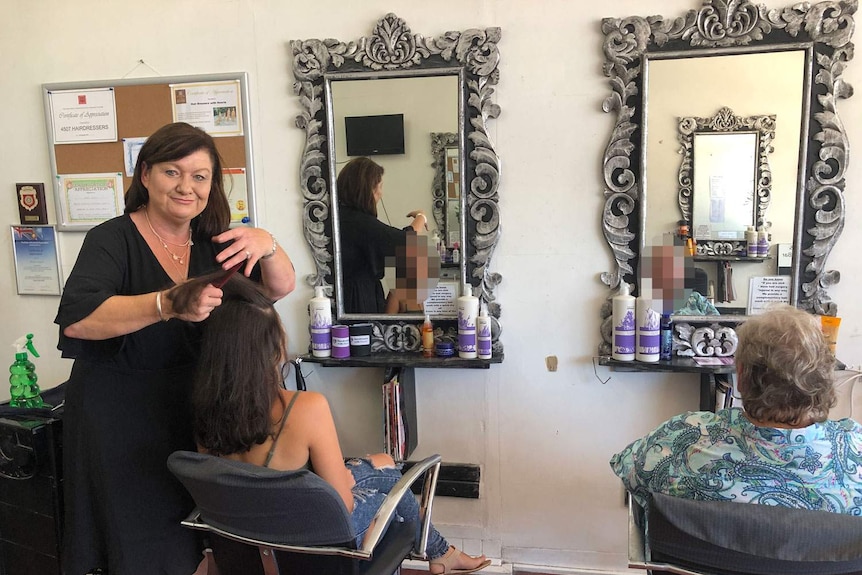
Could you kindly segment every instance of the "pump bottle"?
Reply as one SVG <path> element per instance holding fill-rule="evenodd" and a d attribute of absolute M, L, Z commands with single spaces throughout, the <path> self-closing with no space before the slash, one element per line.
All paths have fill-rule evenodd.
<path fill-rule="evenodd" d="M 459 357 L 469 359 L 474 359 L 477 357 L 476 340 L 476 321 L 479 309 L 479 300 L 472 292 L 472 287 L 470 283 L 465 283 L 463 289 L 463 295 L 457 299 L 458 327 L 458 343 Z"/>
<path fill-rule="evenodd" d="M 492 344 L 491 321 L 487 309 L 487 304 L 482 303 L 480 307 L 480 313 L 476 321 L 477 341 L 477 354 L 479 359 L 492 359 Z"/>
<path fill-rule="evenodd" d="M 40 390 L 37 384 L 38 377 L 35 371 L 35 366 L 28 358 L 27 350 L 35 357 L 40 357 L 32 342 L 33 334 L 27 334 L 16 340 L 13 346 L 16 350 L 14 363 L 10 367 L 10 407 L 39 408 L 45 405 L 40 394 Z"/>
<path fill-rule="evenodd" d="M 309 311 L 311 338 L 312 355 L 315 357 L 331 357 L 331 333 L 332 319 L 330 299 L 325 294 L 323 286 L 315 286 L 315 297 L 310 300 L 309 305 Z"/>
<path fill-rule="evenodd" d="M 622 281 L 618 295 L 612 297 L 612 323 L 613 337 L 612 358 L 619 361 L 635 361 L 635 297 L 630 295 L 628 283 Z"/>
<path fill-rule="evenodd" d="M 758 253 L 758 241 L 759 239 L 758 234 L 753 225 L 748 225 L 745 234 L 746 242 L 747 246 L 746 253 L 748 257 L 757 257 Z"/>

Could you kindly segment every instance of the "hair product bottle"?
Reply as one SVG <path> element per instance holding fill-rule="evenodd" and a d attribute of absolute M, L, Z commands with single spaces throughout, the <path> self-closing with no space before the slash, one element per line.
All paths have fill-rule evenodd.
<path fill-rule="evenodd" d="M 655 362 L 659 361 L 660 355 L 660 314 L 653 309 L 653 302 L 649 299 L 638 297 L 636 303 L 636 315 L 637 335 L 636 360 L 642 362 Z"/>
<path fill-rule="evenodd" d="M 465 283 L 463 289 L 463 295 L 457 299 L 458 327 L 458 343 L 459 357 L 469 359 L 473 359 L 477 357 L 476 343 L 476 321 L 479 309 L 479 301 L 477 297 L 473 295 L 471 284 Z"/>
<path fill-rule="evenodd" d="M 754 227 L 754 226 L 749 225 L 746 230 L 745 235 L 747 246 L 747 250 L 746 252 L 748 257 L 757 257 L 758 253 L 758 234 Z"/>
<path fill-rule="evenodd" d="M 314 357 L 331 357 L 331 333 L 332 319 L 330 299 L 325 294 L 323 286 L 315 286 L 315 296 L 309 301 L 309 311 L 312 353 Z"/>
<path fill-rule="evenodd" d="M 769 248 L 768 233 L 761 226 L 757 232 L 758 239 L 757 246 L 757 253 L 758 257 L 768 257 Z"/>
<path fill-rule="evenodd" d="M 613 335 L 612 358 L 619 361 L 633 361 L 635 357 L 635 298 L 629 294 L 629 285 L 623 280 L 618 294 L 612 298 L 612 327 Z"/>
<path fill-rule="evenodd" d="M 477 354 L 479 359 L 492 359 L 492 343 L 491 320 L 488 314 L 486 303 L 482 303 L 480 307 L 480 314 L 476 321 L 477 341 Z"/>
<path fill-rule="evenodd" d="M 664 314 L 661 316 L 660 331 L 660 360 L 664 361 L 668 361 L 672 360 L 673 354 L 672 339 L 673 333 L 672 320 L 670 314 Z"/>
<path fill-rule="evenodd" d="M 434 356 L 435 351 L 434 346 L 434 332 L 432 323 L 428 312 L 426 312 L 424 322 L 422 328 L 422 345 L 423 357 L 429 358 Z"/>

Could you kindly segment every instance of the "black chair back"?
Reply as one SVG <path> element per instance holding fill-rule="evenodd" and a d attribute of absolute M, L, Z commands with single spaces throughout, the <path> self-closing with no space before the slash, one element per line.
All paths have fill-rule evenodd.
<path fill-rule="evenodd" d="M 672 564 L 717 575 L 829 575 L 862 574 L 862 518 L 836 513 L 795 509 L 776 506 L 718 501 L 697 501 L 660 494 L 652 494 L 652 500 L 647 511 L 647 541 L 653 562 Z"/>

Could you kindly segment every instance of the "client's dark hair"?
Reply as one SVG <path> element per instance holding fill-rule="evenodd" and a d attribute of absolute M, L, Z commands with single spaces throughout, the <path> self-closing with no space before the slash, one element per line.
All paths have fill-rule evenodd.
<path fill-rule="evenodd" d="M 235 274 L 223 287 L 222 304 L 214 309 L 206 321 L 200 356 L 191 395 L 195 441 L 212 454 L 223 455 L 246 452 L 254 445 L 263 443 L 271 434 L 270 412 L 273 402 L 277 400 L 281 376 L 278 366 L 286 357 L 284 329 L 271 301 L 256 284 L 241 274 Z M 225 273 L 219 272 L 189 281 L 171 290 L 172 301 L 182 301 L 186 293 L 196 293 Z"/>

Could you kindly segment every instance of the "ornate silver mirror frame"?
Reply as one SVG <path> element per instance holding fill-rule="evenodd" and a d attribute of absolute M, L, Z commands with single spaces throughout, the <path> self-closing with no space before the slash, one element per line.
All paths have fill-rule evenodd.
<path fill-rule="evenodd" d="M 776 50 L 784 46 L 807 50 L 812 56 L 809 64 L 810 100 L 802 104 L 812 128 L 801 149 L 800 186 L 804 186 L 794 234 L 792 300 L 798 307 L 823 315 L 837 315 L 837 306 L 827 295 L 828 288 L 840 280 L 840 272 L 825 268 L 828 255 L 843 230 L 845 214 L 844 193 L 849 140 L 837 112 L 837 100 L 851 96 L 853 90 L 840 76 L 853 55 L 852 37 L 858 0 L 825 1 L 812 4 L 802 2 L 777 10 L 743 0 L 704 0 L 701 7 L 671 20 L 661 16 L 605 18 L 602 22 L 605 73 L 613 93 L 603 101 L 603 110 L 617 117 L 603 157 L 604 204 L 602 214 L 603 233 L 615 259 L 615 268 L 601 274 L 601 281 L 614 291 L 622 280 L 638 288 L 634 270 L 638 265 L 643 165 L 637 159 L 642 158 L 644 135 L 641 126 L 646 100 L 642 71 L 649 56 L 673 52 L 689 57 Z M 602 338 L 599 354 L 610 354 L 610 301 L 602 305 Z M 689 340 L 675 342 L 693 350 L 701 346 Z M 677 328 L 675 338 L 682 334 Z"/>
<path fill-rule="evenodd" d="M 450 132 L 431 132 L 432 166 L 434 170 L 434 177 L 432 187 L 432 194 L 433 216 L 439 230 L 445 230 L 446 190 L 446 148 L 451 147 L 457 147 L 459 143 L 458 134 Z"/>
<path fill-rule="evenodd" d="M 776 119 L 774 115 L 764 115 L 744 117 L 736 116 L 730 108 L 724 107 L 711 117 L 683 117 L 679 119 L 679 139 L 681 146 L 680 152 L 682 156 L 678 177 L 679 186 L 678 201 L 683 221 L 688 222 L 690 230 L 694 230 L 693 211 L 693 193 L 694 139 L 696 134 L 710 133 L 729 134 L 744 132 L 755 133 L 757 145 L 755 168 L 753 176 L 752 201 L 751 224 L 757 227 L 765 226 L 765 215 L 771 199 L 772 179 L 768 156 L 772 151 Z M 696 249 L 697 255 L 739 255 L 746 251 L 745 241 L 729 240 L 708 240 L 702 241 L 698 239 Z"/>
<path fill-rule="evenodd" d="M 296 118 L 296 126 L 305 131 L 306 143 L 301 162 L 301 187 L 304 203 L 304 233 L 316 263 L 316 272 L 305 279 L 311 286 L 324 286 L 328 294 L 337 298 L 334 265 L 333 216 L 338 207 L 333 205 L 331 189 L 335 180 L 329 138 L 332 115 L 326 95 L 326 83 L 336 78 L 379 77 L 414 75 L 459 74 L 463 102 L 458 141 L 462 159 L 463 237 L 465 241 L 461 276 L 471 283 L 477 296 L 487 304 L 492 323 L 493 353 L 502 354 L 500 318 L 501 309 L 493 291 L 503 278 L 490 270 L 490 262 L 500 234 L 499 194 L 499 159 L 488 134 L 488 120 L 498 117 L 501 108 L 491 100 L 498 80 L 500 27 L 446 32 L 430 39 L 413 33 L 403 20 L 390 12 L 377 22 L 371 35 L 347 42 L 331 39 L 291 40 L 295 94 L 299 97 L 303 110 Z M 397 316 L 375 316 L 372 320 L 372 352 L 408 352 L 421 350 L 420 324 Z M 455 319 L 434 322 L 438 335 L 458 339 Z M 337 322 L 348 323 L 367 320 L 338 313 Z"/>

